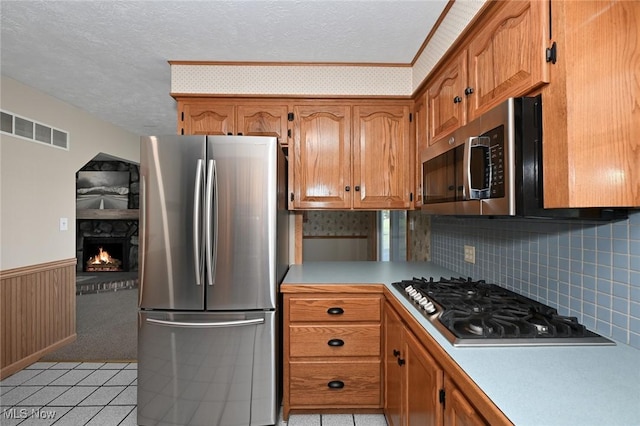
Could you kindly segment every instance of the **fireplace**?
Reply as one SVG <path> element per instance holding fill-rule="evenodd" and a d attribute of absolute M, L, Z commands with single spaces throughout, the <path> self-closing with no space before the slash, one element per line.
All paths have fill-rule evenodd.
<path fill-rule="evenodd" d="M 76 256 L 77 262 L 76 273 L 93 275 L 105 271 L 104 278 L 109 279 L 107 272 L 138 272 L 139 186 L 139 165 L 127 162 L 115 160 L 105 154 L 99 154 L 78 171 L 76 187 Z M 105 253 L 119 262 L 101 261 L 87 264 L 90 258 L 97 256 L 102 257 Z M 118 191 L 113 191 L 119 201 L 114 205 L 107 201 L 112 196 L 104 193 L 113 187 Z M 100 176 L 105 175 L 106 184 L 90 179 L 85 183 L 85 178 Z M 97 201 L 97 206 L 105 208 L 96 208 L 95 199 L 99 195 L 104 202 Z M 127 193 L 126 200 L 118 195 Z"/>
<path fill-rule="evenodd" d="M 83 272 L 124 272 L 129 271 L 129 238 L 97 237 L 85 237 L 83 240 Z"/>

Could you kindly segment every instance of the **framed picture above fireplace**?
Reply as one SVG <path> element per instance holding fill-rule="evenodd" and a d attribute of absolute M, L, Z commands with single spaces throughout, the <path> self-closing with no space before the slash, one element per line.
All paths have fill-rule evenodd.
<path fill-rule="evenodd" d="M 128 209 L 129 189 L 130 173 L 119 171 L 77 171 L 76 196 L 76 205 L 77 209 Z"/>

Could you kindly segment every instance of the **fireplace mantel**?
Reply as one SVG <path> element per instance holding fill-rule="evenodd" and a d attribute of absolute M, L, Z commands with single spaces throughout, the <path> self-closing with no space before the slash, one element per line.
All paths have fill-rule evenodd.
<path fill-rule="evenodd" d="M 76 211 L 76 219 L 101 220 L 139 220 L 139 209 L 80 209 Z"/>

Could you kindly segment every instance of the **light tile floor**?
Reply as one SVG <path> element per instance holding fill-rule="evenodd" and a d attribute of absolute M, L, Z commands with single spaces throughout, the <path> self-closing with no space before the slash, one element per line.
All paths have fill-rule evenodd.
<path fill-rule="evenodd" d="M 78 426 L 82 425 L 99 426 L 121 426 L 136 425 L 137 382 L 137 363 L 121 363 L 109 362 L 89 363 L 67 362 L 37 362 L 5 379 L 0 382 L 0 425 L 5 426 L 19 425 L 24 426 L 35 425 Z M 288 422 L 279 421 L 278 426 L 388 426 L 383 415 L 359 414 L 335 414 L 329 415 L 309 414 L 307 415 L 291 415 Z"/>

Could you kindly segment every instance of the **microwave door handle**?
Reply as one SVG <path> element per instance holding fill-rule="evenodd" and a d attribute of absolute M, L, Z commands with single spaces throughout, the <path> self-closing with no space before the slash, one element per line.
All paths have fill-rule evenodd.
<path fill-rule="evenodd" d="M 471 150 L 473 141 L 477 137 L 471 137 L 464 143 L 463 158 L 463 172 L 462 176 L 463 184 L 463 188 L 462 200 L 467 200 L 471 199 L 471 169 L 470 171 L 471 163 Z"/>
<path fill-rule="evenodd" d="M 484 148 L 489 156 L 490 161 L 490 139 L 486 136 L 477 136 L 475 137 L 470 137 L 465 145 L 463 164 L 463 178 L 465 195 L 465 199 L 479 199 L 486 198 L 484 192 L 490 193 L 490 187 L 492 179 L 491 175 L 489 175 L 488 184 L 488 187 L 479 188 L 479 196 L 474 195 L 471 183 L 472 176 L 471 175 L 471 152 L 473 147 L 480 147 Z M 485 163 L 489 170 L 489 174 L 491 174 L 492 170 L 490 163 Z"/>
<path fill-rule="evenodd" d="M 196 285 L 201 285 L 201 279 L 202 275 L 201 268 L 202 261 L 201 246 L 202 233 L 201 232 L 201 207 L 203 170 L 203 159 L 197 159 L 194 188 L 193 215 L 193 250 Z"/>

